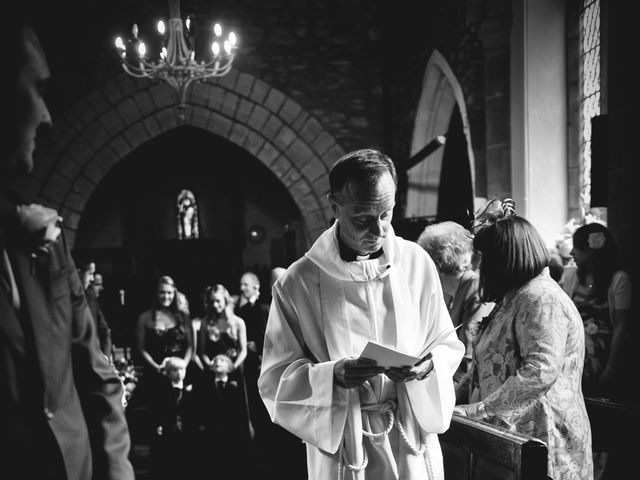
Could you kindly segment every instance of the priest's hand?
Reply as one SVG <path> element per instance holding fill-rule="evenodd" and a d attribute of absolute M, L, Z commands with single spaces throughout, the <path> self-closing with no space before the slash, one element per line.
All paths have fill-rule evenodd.
<path fill-rule="evenodd" d="M 344 358 L 334 364 L 333 375 L 334 373 L 334 381 L 339 385 L 346 388 L 354 388 L 360 386 L 368 379 L 385 371 L 384 367 L 379 367 L 375 361 L 367 358 Z"/>
<path fill-rule="evenodd" d="M 425 358 L 413 366 L 399 367 L 391 367 L 386 369 L 385 372 L 388 378 L 395 382 L 402 383 L 413 380 L 422 380 L 431 374 L 433 370 L 433 363 L 431 353 L 429 353 Z"/>

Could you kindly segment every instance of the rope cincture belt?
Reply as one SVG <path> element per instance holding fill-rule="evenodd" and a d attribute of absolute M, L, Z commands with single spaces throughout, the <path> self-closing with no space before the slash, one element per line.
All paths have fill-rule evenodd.
<path fill-rule="evenodd" d="M 423 455 L 426 449 L 426 443 L 421 440 L 421 444 L 419 448 L 413 445 L 407 436 L 397 413 L 397 402 L 394 400 L 387 400 L 387 402 L 361 405 L 361 411 L 372 411 L 387 415 L 388 421 L 387 427 L 383 431 L 376 433 L 367 431 L 363 428 L 363 436 L 368 438 L 373 442 L 381 441 L 392 429 L 395 425 L 408 448 L 413 455 L 418 456 Z M 363 462 L 359 465 L 351 465 L 346 457 L 345 442 L 343 437 L 338 454 L 338 480 L 342 480 L 343 476 L 343 471 L 345 467 L 351 471 L 355 472 L 359 472 L 365 469 L 368 463 L 368 457 L 365 443 L 363 443 Z"/>

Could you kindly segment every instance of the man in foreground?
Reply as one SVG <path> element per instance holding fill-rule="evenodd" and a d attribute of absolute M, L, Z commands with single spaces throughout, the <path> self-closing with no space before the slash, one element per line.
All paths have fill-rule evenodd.
<path fill-rule="evenodd" d="M 49 69 L 38 37 L 21 15 L 12 15 L 2 30 L 2 38 L 8 57 L 3 74 L 3 110 L 8 120 L 2 139 L 0 158 L 0 459 L 3 479 L 133 480 L 134 474 L 128 459 L 130 440 L 122 402 L 123 388 L 113 368 L 101 351 L 82 285 L 64 237 L 57 211 L 40 205 L 27 204 L 16 191 L 15 184 L 18 177 L 32 171 L 37 128 L 52 123 L 43 95 L 44 86 L 49 76 Z"/>

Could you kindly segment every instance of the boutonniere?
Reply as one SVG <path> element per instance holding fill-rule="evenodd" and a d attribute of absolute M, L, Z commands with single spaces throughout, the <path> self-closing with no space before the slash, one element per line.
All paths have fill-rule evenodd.
<path fill-rule="evenodd" d="M 229 381 L 229 384 L 235 387 L 238 387 L 238 382 L 234 380 L 230 380 L 232 381 Z"/>
<path fill-rule="evenodd" d="M 189 392 L 191 392 L 193 388 L 193 385 L 189 384 L 184 387 L 184 391 Z"/>
<path fill-rule="evenodd" d="M 21 227 L 25 230 L 32 256 L 41 256 L 50 254 L 52 245 L 56 243 L 61 233 L 61 229 L 60 224 L 63 218 L 58 215 L 56 210 L 36 204 L 16 206 L 17 214 Z"/>

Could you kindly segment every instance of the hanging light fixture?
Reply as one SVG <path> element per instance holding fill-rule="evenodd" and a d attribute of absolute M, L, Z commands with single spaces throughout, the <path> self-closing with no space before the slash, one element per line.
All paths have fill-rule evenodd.
<path fill-rule="evenodd" d="M 182 119 L 188 90 L 192 82 L 225 75 L 230 71 L 237 47 L 237 38 L 234 32 L 230 32 L 224 39 L 221 24 L 215 23 L 210 30 L 211 39 L 210 49 L 206 59 L 197 59 L 195 50 L 197 30 L 194 19 L 191 15 L 186 18 L 184 25 L 181 17 L 179 0 L 169 0 L 169 12 L 168 29 L 163 20 L 158 21 L 157 29 L 161 39 L 161 47 L 158 58 L 154 60 L 149 59 L 147 45 L 138 35 L 138 27 L 135 23 L 132 28 L 132 37 L 125 42 L 120 36 L 115 39 L 115 46 L 119 53 L 123 69 L 130 75 L 139 78 L 147 78 L 161 80 L 167 83 L 177 91 L 179 100 L 178 109 Z"/>

